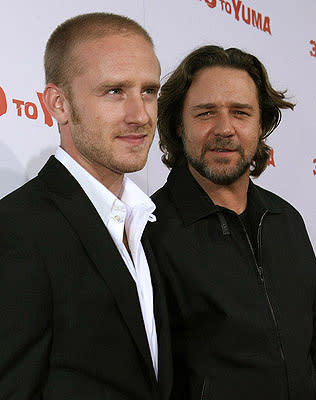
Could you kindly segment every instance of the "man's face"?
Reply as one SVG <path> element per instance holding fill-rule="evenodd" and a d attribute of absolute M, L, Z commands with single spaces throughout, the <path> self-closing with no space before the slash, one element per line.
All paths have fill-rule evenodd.
<path fill-rule="evenodd" d="M 261 131 L 260 114 L 257 91 L 254 81 L 246 71 L 231 68 L 215 67 L 208 67 L 197 72 L 187 93 L 183 106 L 182 127 L 178 128 L 183 140 L 184 148 L 190 169 L 192 168 L 204 177 L 216 184 L 223 185 L 228 185 L 236 181 L 245 174 L 249 174 L 250 164 L 256 152 Z"/>
<path fill-rule="evenodd" d="M 110 35 L 100 38 L 79 43 L 75 48 L 72 53 L 82 72 L 72 78 L 68 97 L 71 113 L 68 123 L 71 138 L 69 143 L 69 149 L 65 148 L 77 161 L 85 166 L 90 172 L 97 171 L 103 175 L 109 173 L 121 174 L 142 169 L 146 162 L 149 149 L 152 142 L 155 130 L 157 113 L 157 94 L 159 87 L 160 67 L 151 44 L 141 36 L 136 34 L 127 35 Z"/>

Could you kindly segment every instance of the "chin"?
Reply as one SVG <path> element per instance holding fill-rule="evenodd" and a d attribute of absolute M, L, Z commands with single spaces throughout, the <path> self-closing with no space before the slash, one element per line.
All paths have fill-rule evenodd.
<path fill-rule="evenodd" d="M 115 169 L 119 172 L 124 174 L 125 173 L 130 173 L 139 171 L 143 169 L 146 163 L 147 159 L 140 162 L 129 163 L 125 163 L 120 165 L 117 165 Z"/>
<path fill-rule="evenodd" d="M 128 169 L 127 167 L 125 172 L 128 173 L 136 172 L 142 170 L 145 166 L 145 164 L 140 164 L 142 165 L 132 166 L 129 167 Z"/>

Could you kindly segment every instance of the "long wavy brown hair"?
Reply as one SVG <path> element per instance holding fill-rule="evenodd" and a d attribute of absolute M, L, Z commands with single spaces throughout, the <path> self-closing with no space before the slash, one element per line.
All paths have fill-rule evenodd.
<path fill-rule="evenodd" d="M 233 68 L 246 71 L 252 78 L 257 88 L 261 119 L 262 135 L 259 140 L 258 148 L 251 164 L 250 174 L 256 178 L 263 172 L 267 165 L 270 155 L 271 148 L 266 143 L 266 139 L 275 129 L 279 124 L 281 120 L 281 109 L 285 109 L 289 108 L 293 110 L 295 105 L 285 99 L 285 95 L 286 91 L 277 91 L 271 86 L 266 69 L 260 61 L 254 56 L 235 48 L 225 49 L 218 46 L 208 45 L 197 49 L 191 53 L 185 58 L 162 86 L 160 95 L 158 101 L 158 129 L 160 140 L 159 144 L 163 153 L 162 160 L 168 168 L 172 168 L 178 165 L 182 165 L 186 163 L 186 158 L 184 153 L 182 140 L 177 133 L 177 128 L 181 126 L 183 105 L 187 92 L 190 87 L 196 73 L 203 68 L 219 66 Z"/>

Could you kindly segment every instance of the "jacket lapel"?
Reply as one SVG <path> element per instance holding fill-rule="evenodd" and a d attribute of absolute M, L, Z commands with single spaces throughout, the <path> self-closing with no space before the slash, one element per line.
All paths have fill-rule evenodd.
<path fill-rule="evenodd" d="M 39 178 L 46 182 L 52 200 L 56 206 L 69 222 L 78 235 L 89 256 L 116 300 L 119 309 L 133 338 L 134 341 L 145 361 L 152 377 L 154 377 L 154 372 L 148 343 L 139 302 L 135 283 L 124 263 L 109 233 L 94 207 L 80 186 L 77 182 L 62 164 L 52 156 L 47 163 L 39 173 Z"/>
<path fill-rule="evenodd" d="M 162 281 L 160 277 L 155 257 L 154 256 L 145 230 L 142 240 L 143 246 L 150 269 L 154 296 L 154 310 L 157 333 L 158 341 L 158 373 L 159 391 L 160 389 L 162 399 L 169 399 L 170 391 L 172 384 L 172 361 L 171 352 L 169 322 L 167 308 Z"/>

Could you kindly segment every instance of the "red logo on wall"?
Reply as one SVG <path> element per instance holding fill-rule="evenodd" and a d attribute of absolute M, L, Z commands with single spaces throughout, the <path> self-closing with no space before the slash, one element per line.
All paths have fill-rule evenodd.
<path fill-rule="evenodd" d="M 313 174 L 316 175 L 316 165 L 315 166 L 315 167 L 313 171 Z M 316 157 L 313 161 L 314 164 L 316 164 L 316 163 Z"/>
<path fill-rule="evenodd" d="M 36 92 L 40 105 L 39 106 L 32 102 L 28 101 L 21 100 L 13 98 L 11 103 L 15 104 L 16 114 L 19 118 L 24 116 L 32 120 L 36 120 L 39 114 L 38 110 L 40 109 L 42 111 L 44 118 L 44 123 L 50 127 L 53 126 L 53 120 L 46 107 L 43 100 L 43 96 L 41 92 Z M 6 94 L 0 85 L 0 116 L 6 114 L 8 110 Z"/>
<path fill-rule="evenodd" d="M 224 0 L 219 0 L 219 4 L 222 11 L 229 15 L 233 15 L 237 21 L 242 21 L 248 25 L 251 25 L 256 28 L 271 35 L 271 21 L 269 16 L 265 16 L 261 13 L 247 6 L 240 0 L 230 0 L 232 1 Z M 214 9 L 217 5 L 217 0 L 204 0 L 207 6 Z"/>
<path fill-rule="evenodd" d="M 316 42 L 314 40 L 310 40 L 310 43 L 312 47 L 310 53 L 311 56 L 316 57 Z"/>
<path fill-rule="evenodd" d="M 276 167 L 274 157 L 274 151 L 271 147 L 270 153 L 269 160 L 268 158 L 267 166 L 272 165 L 274 167 Z"/>
<path fill-rule="evenodd" d="M 205 3 L 211 8 L 215 8 L 217 4 L 217 1 L 215 0 L 205 0 Z"/>
<path fill-rule="evenodd" d="M 0 86 L 0 116 L 6 113 L 7 111 L 7 105 L 6 96 L 2 88 Z"/>

